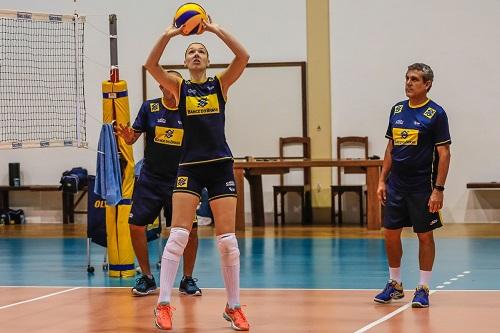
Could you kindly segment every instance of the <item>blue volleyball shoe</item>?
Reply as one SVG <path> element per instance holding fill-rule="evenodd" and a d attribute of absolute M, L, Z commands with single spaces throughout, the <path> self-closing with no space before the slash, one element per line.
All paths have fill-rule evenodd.
<path fill-rule="evenodd" d="M 375 296 L 374 301 L 378 303 L 386 304 L 390 302 L 391 300 L 396 299 L 400 299 L 404 297 L 403 284 L 393 280 L 389 280 L 384 289 L 382 292 Z"/>
<path fill-rule="evenodd" d="M 412 307 L 415 308 L 425 308 L 429 307 L 429 290 L 427 286 L 423 285 L 419 285 L 416 289 L 413 300 L 412 301 Z"/>

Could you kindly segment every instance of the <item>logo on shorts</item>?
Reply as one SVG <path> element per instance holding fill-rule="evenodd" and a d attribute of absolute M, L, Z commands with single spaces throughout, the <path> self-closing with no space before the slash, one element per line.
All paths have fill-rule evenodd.
<path fill-rule="evenodd" d="M 231 192 L 235 192 L 235 188 L 233 187 L 228 187 L 228 188 Z"/>
<path fill-rule="evenodd" d="M 226 182 L 226 184 L 227 187 L 231 186 L 235 186 L 235 182 L 233 181 L 230 181 Z"/>
<path fill-rule="evenodd" d="M 429 225 L 431 225 L 431 226 L 437 223 L 438 223 L 438 219 L 435 219 L 431 221 Z"/>
<path fill-rule="evenodd" d="M 183 176 L 179 176 L 177 179 L 177 187 L 180 188 L 187 188 L 188 182 L 188 177 Z"/>

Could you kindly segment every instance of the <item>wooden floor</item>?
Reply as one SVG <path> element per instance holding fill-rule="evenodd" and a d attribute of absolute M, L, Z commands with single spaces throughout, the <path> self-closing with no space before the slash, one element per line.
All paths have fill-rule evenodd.
<path fill-rule="evenodd" d="M 271 225 L 263 227 L 254 227 L 248 226 L 244 232 L 237 233 L 239 237 L 269 237 L 300 238 L 304 237 L 313 238 L 330 238 L 334 237 L 343 238 L 383 238 L 383 230 L 374 231 L 357 226 L 353 227 L 349 226 L 335 227 L 337 226 L 294 226 L 276 227 Z M 0 238 L 82 238 L 86 237 L 86 224 L 26 224 L 24 225 L 9 225 L 0 227 Z M 486 238 L 500 238 L 500 223 L 455 223 L 449 224 L 435 231 L 435 236 L 445 238 L 457 237 Z M 199 237 L 210 237 L 214 236 L 214 228 L 210 226 L 200 226 L 199 231 Z M 403 232 L 403 237 L 414 237 L 414 234 L 410 228 L 406 228 Z M 168 230 L 163 228 L 164 237 L 168 237 Z"/>
<path fill-rule="evenodd" d="M 329 290 L 242 290 L 242 300 L 246 305 L 245 312 L 251 324 L 251 331 L 261 333 L 292 332 L 414 332 L 493 332 L 497 326 L 493 319 L 497 317 L 500 309 L 500 292 L 435 292 L 430 299 L 436 304 L 430 309 L 412 309 L 407 302 L 412 298 L 406 295 L 406 301 L 399 301 L 386 305 L 375 304 L 371 300 L 375 291 Z M 44 332 L 50 333 L 69 332 L 112 332 L 129 333 L 158 331 L 153 325 L 153 308 L 157 300 L 156 294 L 146 297 L 132 297 L 126 288 L 34 288 L 0 288 L 0 321 L 3 333 Z M 228 323 L 222 317 L 225 298 L 224 290 L 205 290 L 202 297 L 173 296 L 172 303 L 176 308 L 173 319 L 174 332 L 194 333 L 199 332 L 233 332 Z M 466 315 L 469 320 L 456 320 Z M 464 305 L 463 299 L 470 300 Z"/>
<path fill-rule="evenodd" d="M 434 275 L 445 274 L 448 281 L 455 280 L 451 286 L 469 283 L 468 290 L 435 289 L 430 297 L 431 309 L 411 309 L 410 302 L 414 291 L 407 289 L 405 298 L 387 305 L 376 304 L 371 300 L 379 290 L 359 289 L 242 289 L 241 302 L 246 305 L 245 310 L 251 324 L 251 331 L 260 333 L 277 332 L 410 332 L 499 332 L 497 320 L 500 309 L 500 291 L 496 284 L 487 282 L 498 278 L 496 257 L 500 235 L 500 224 L 449 224 L 435 232 L 437 238 L 449 238 L 441 241 L 443 258 L 447 255 L 446 269 L 439 271 Z M 0 274 L 19 274 L 19 280 L 11 279 L 0 288 L 0 332 L 48 332 L 52 333 L 81 332 L 95 333 L 106 332 L 160 332 L 153 325 L 153 309 L 157 301 L 157 295 L 137 298 L 130 295 L 130 287 L 87 287 L 93 278 L 86 278 L 78 270 L 79 282 L 76 287 L 20 287 L 22 281 L 31 278 L 44 281 L 42 276 L 32 276 L 36 268 L 31 250 L 20 248 L 19 252 L 8 250 L 0 252 L 0 261 L 12 270 L 0 269 Z M 254 247 L 258 253 L 266 247 L 261 243 L 271 244 L 269 256 L 277 256 L 277 267 L 270 265 L 272 257 L 264 257 L 253 263 L 246 258 L 246 274 L 252 275 L 252 281 L 273 277 L 273 270 L 278 268 L 294 276 L 278 275 L 279 281 L 304 276 L 308 279 L 335 279 L 350 282 L 349 288 L 362 278 L 360 274 L 375 273 L 365 265 L 360 266 L 360 258 L 348 259 L 345 251 L 353 251 L 353 243 L 381 243 L 382 231 L 369 231 L 361 227 L 298 226 L 268 227 L 249 228 L 238 237 L 253 238 L 244 250 L 254 249 L 250 243 L 260 243 Z M 175 291 L 171 303 L 177 309 L 174 313 L 174 332 L 234 332 L 221 316 L 226 300 L 224 289 L 203 288 L 203 297 L 181 297 Z M 3 243 L 55 243 L 57 238 L 75 238 L 75 243 L 82 243 L 78 238 L 86 238 L 86 225 L 30 224 L 0 227 L 0 238 L 10 238 Z M 300 252 L 297 247 L 291 252 L 278 253 L 283 241 L 276 249 L 272 239 L 296 238 L 287 242 L 298 247 L 300 242 L 307 242 L 305 255 L 319 259 L 324 252 L 336 258 L 324 264 L 335 267 L 333 274 L 337 276 L 313 274 L 292 266 L 300 262 Z M 63 247 L 57 247 L 50 264 L 65 267 L 65 257 L 72 259 L 73 248 L 66 241 Z M 213 227 L 199 227 L 200 238 L 213 238 Z M 471 267 L 470 276 L 459 279 L 450 278 Z M 365 246 L 360 251 L 371 250 L 384 255 L 378 245 Z M 361 273 L 348 275 L 351 266 L 359 266 Z M 404 237 L 416 237 L 409 228 L 404 233 Z M 199 258 L 202 263 L 211 252 L 205 252 Z M 342 247 L 337 240 L 351 237 Z M 45 279 L 54 279 L 54 271 L 50 270 Z M 201 280 L 207 284 L 210 277 L 202 275 Z M 308 241 L 312 238 L 324 238 L 313 242 L 316 248 Z M 70 279 L 69 271 L 64 271 L 62 277 Z M 456 262 L 462 258 L 471 257 L 470 261 Z M 25 261 L 18 263 L 16 253 Z M 415 275 L 410 269 L 405 275 Z M 35 238 L 54 238 L 39 241 Z M 220 280 L 219 272 L 212 273 Z M 20 240 L 15 238 L 34 238 L 27 240 Z M 65 279 L 56 286 L 63 286 Z M 457 257 L 455 250 L 463 254 Z M 409 259 L 417 256 L 413 252 Z M 320 271 L 319 266 L 311 266 Z M 370 279 L 378 279 L 374 274 Z M 212 243 L 207 239 L 203 243 Z M 486 291 L 473 289 L 491 289 Z M 217 260 L 212 258 L 210 264 Z"/>

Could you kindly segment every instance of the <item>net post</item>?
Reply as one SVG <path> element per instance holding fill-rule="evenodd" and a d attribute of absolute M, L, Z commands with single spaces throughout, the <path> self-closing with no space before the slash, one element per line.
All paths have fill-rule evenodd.
<path fill-rule="evenodd" d="M 81 118 L 80 111 L 80 103 L 78 94 L 79 90 L 78 79 L 79 75 L 78 68 L 79 59 L 78 58 L 78 51 L 79 47 L 78 38 L 78 14 L 75 12 L 73 19 L 74 46 L 75 46 L 75 95 L 76 111 L 77 111 L 76 118 L 76 133 L 77 147 L 81 147 L 81 142 L 80 123 Z"/>
<path fill-rule="evenodd" d="M 109 21 L 110 43 L 110 56 L 111 64 L 110 77 L 110 81 L 115 83 L 119 81 L 118 55 L 117 54 L 117 18 L 116 14 L 109 14 Z"/>

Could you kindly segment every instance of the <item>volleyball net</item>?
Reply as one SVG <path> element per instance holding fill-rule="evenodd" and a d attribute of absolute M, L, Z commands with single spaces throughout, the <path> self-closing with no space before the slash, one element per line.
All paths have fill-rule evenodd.
<path fill-rule="evenodd" d="M 0 10 L 0 148 L 7 149 L 42 147 L 59 147 L 63 146 L 86 147 L 86 118 L 84 94 L 84 73 L 83 62 L 85 18 L 74 15 L 60 15 Z"/>

